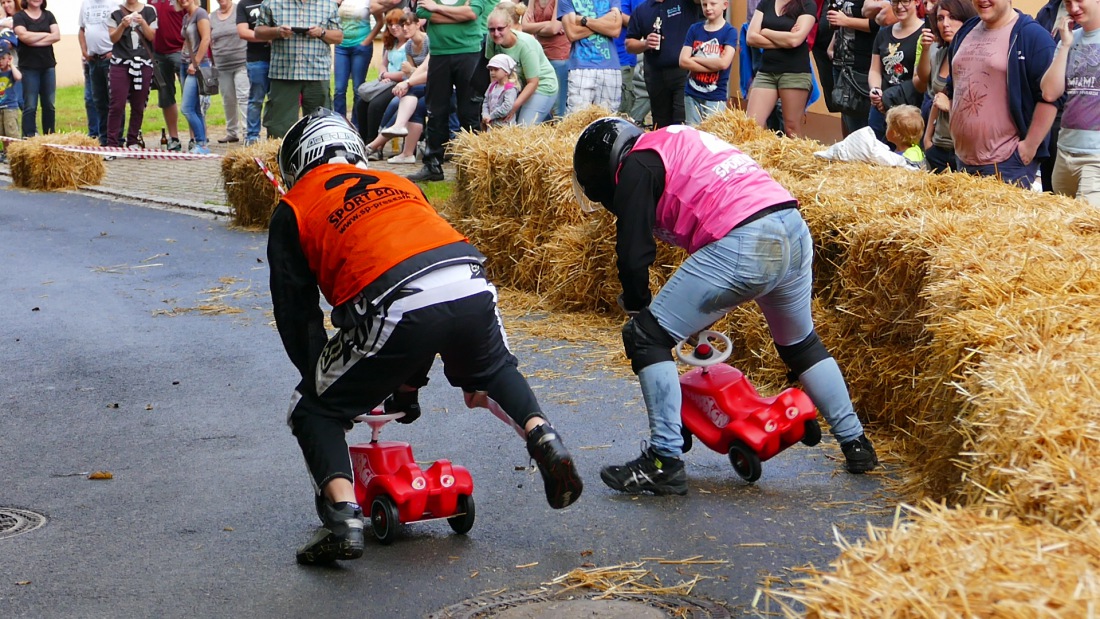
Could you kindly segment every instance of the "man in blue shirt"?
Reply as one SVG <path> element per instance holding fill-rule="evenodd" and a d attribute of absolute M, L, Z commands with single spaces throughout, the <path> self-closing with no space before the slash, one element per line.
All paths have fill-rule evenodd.
<path fill-rule="evenodd" d="M 620 107 L 622 82 L 619 58 L 613 41 L 622 32 L 621 0 L 559 0 L 558 16 L 572 45 L 570 56 L 567 102 L 567 113 L 572 113 L 591 104 L 599 105 L 614 111 Z"/>

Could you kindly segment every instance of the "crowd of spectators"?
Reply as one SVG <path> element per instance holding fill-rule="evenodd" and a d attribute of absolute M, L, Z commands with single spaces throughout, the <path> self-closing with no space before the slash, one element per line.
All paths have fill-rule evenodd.
<path fill-rule="evenodd" d="M 960 170 L 1030 187 L 1040 175 L 1043 187 L 1096 201 L 1100 138 L 1097 29 L 1100 0 L 1051 0 L 1033 17 L 1013 8 L 1011 0 L 750 0 L 739 34 L 729 15 L 728 0 L 531 0 L 530 5 L 480 0 L 217 0 L 213 9 L 204 0 L 82 0 L 79 15 L 79 42 L 83 58 L 89 134 L 104 145 L 145 148 L 140 128 L 149 96 L 155 91 L 165 128 L 164 148 L 184 151 L 177 122 L 181 110 L 190 131 L 189 152 L 209 152 L 205 118 L 210 99 L 198 89 L 203 67 L 215 66 L 227 121 L 222 143 L 281 137 L 305 110 L 327 107 L 350 119 L 378 161 L 390 139 L 405 141 L 391 163 L 423 163 L 413 180 L 441 180 L 446 144 L 455 131 L 544 122 L 591 104 L 606 106 L 650 127 L 697 123 L 730 103 L 729 75 L 737 53 L 748 115 L 761 124 L 792 137 L 805 135 L 806 108 L 819 94 L 846 136 L 869 125 L 878 139 L 903 151 L 922 150 L 931 172 Z M 28 136 L 55 131 L 55 45 L 61 36 L 46 0 L 0 0 L 0 132 Z M 919 107 L 924 125 L 918 144 L 893 144 L 887 140 L 886 113 L 901 104 Z M 377 38 L 383 43 L 377 80 L 366 81 Z M 1063 109 L 1070 115 L 1069 141 L 1058 142 L 1067 127 Z M 124 128 L 127 102 L 131 121 Z"/>

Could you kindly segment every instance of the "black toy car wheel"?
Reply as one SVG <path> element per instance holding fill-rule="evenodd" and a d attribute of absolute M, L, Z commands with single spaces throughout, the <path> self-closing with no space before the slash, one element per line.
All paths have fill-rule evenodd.
<path fill-rule="evenodd" d="M 399 521 L 399 516 L 397 508 L 393 500 L 388 496 L 383 495 L 374 499 L 371 509 L 371 527 L 374 534 L 383 545 L 390 545 L 396 537 Z"/>
<path fill-rule="evenodd" d="M 802 443 L 807 446 L 814 446 L 818 444 L 822 437 L 822 431 L 819 423 L 816 418 L 805 421 L 804 434 L 801 440 Z"/>
<path fill-rule="evenodd" d="M 457 507 L 459 514 L 447 519 L 448 523 L 454 532 L 461 535 L 466 533 L 473 528 L 475 517 L 475 503 L 473 497 L 469 495 L 459 495 Z"/>
<path fill-rule="evenodd" d="M 728 455 L 735 472 L 747 482 L 754 482 L 759 479 L 762 473 L 762 464 L 757 454 L 746 444 L 740 440 L 736 440 L 731 444 Z"/>
<path fill-rule="evenodd" d="M 681 433 L 683 441 L 682 452 L 685 453 L 689 452 L 693 446 L 693 436 L 689 429 L 688 429 L 686 425 L 681 425 Z"/>

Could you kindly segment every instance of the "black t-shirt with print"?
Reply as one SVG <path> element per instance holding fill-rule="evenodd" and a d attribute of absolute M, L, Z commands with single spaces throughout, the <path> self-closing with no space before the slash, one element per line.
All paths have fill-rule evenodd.
<path fill-rule="evenodd" d="M 873 44 L 879 28 L 874 19 L 869 20 L 870 32 L 847 28 L 840 28 L 836 30 L 836 40 L 834 52 L 834 65 L 842 65 L 849 64 L 859 73 L 869 73 Z M 862 17 L 862 11 L 864 4 L 864 0 L 842 0 L 840 9 L 843 14 L 860 19 L 867 19 Z"/>
<path fill-rule="evenodd" d="M 258 22 L 261 4 L 264 0 L 240 0 L 237 9 L 236 24 L 246 23 L 250 29 L 255 30 Z M 270 62 L 270 42 L 256 43 L 249 41 L 246 48 L 246 62 Z"/>
<path fill-rule="evenodd" d="M 919 28 L 903 39 L 899 39 L 895 36 L 892 27 L 880 29 L 875 39 L 873 53 L 880 56 L 882 63 L 882 88 L 885 89 L 903 82 L 912 80 L 914 73 L 917 47 L 923 30 Z"/>
<path fill-rule="evenodd" d="M 132 27 L 125 31 L 114 45 L 112 52 L 112 62 L 116 63 L 131 60 L 138 58 L 151 60 L 150 52 L 153 42 L 146 39 L 143 45 L 141 38 L 143 36 L 140 28 Z M 139 12 L 145 20 L 152 28 L 157 28 L 157 16 L 155 8 L 145 4 Z M 112 12 L 108 25 L 112 30 L 120 24 L 125 16 L 133 12 L 121 8 Z"/>

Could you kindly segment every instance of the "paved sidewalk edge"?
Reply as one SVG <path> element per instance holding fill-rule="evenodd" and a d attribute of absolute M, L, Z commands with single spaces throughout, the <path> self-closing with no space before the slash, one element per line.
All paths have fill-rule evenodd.
<path fill-rule="evenodd" d="M 86 193 L 101 196 L 113 197 L 142 203 L 199 212 L 228 218 L 232 217 L 232 209 L 224 205 L 215 205 L 177 199 L 169 199 L 130 192 L 100 185 L 79 187 L 75 189 L 63 190 L 73 192 Z M 15 186 L 9 171 L 0 169 L 0 180 L 8 181 L 14 189 L 22 189 Z"/>

